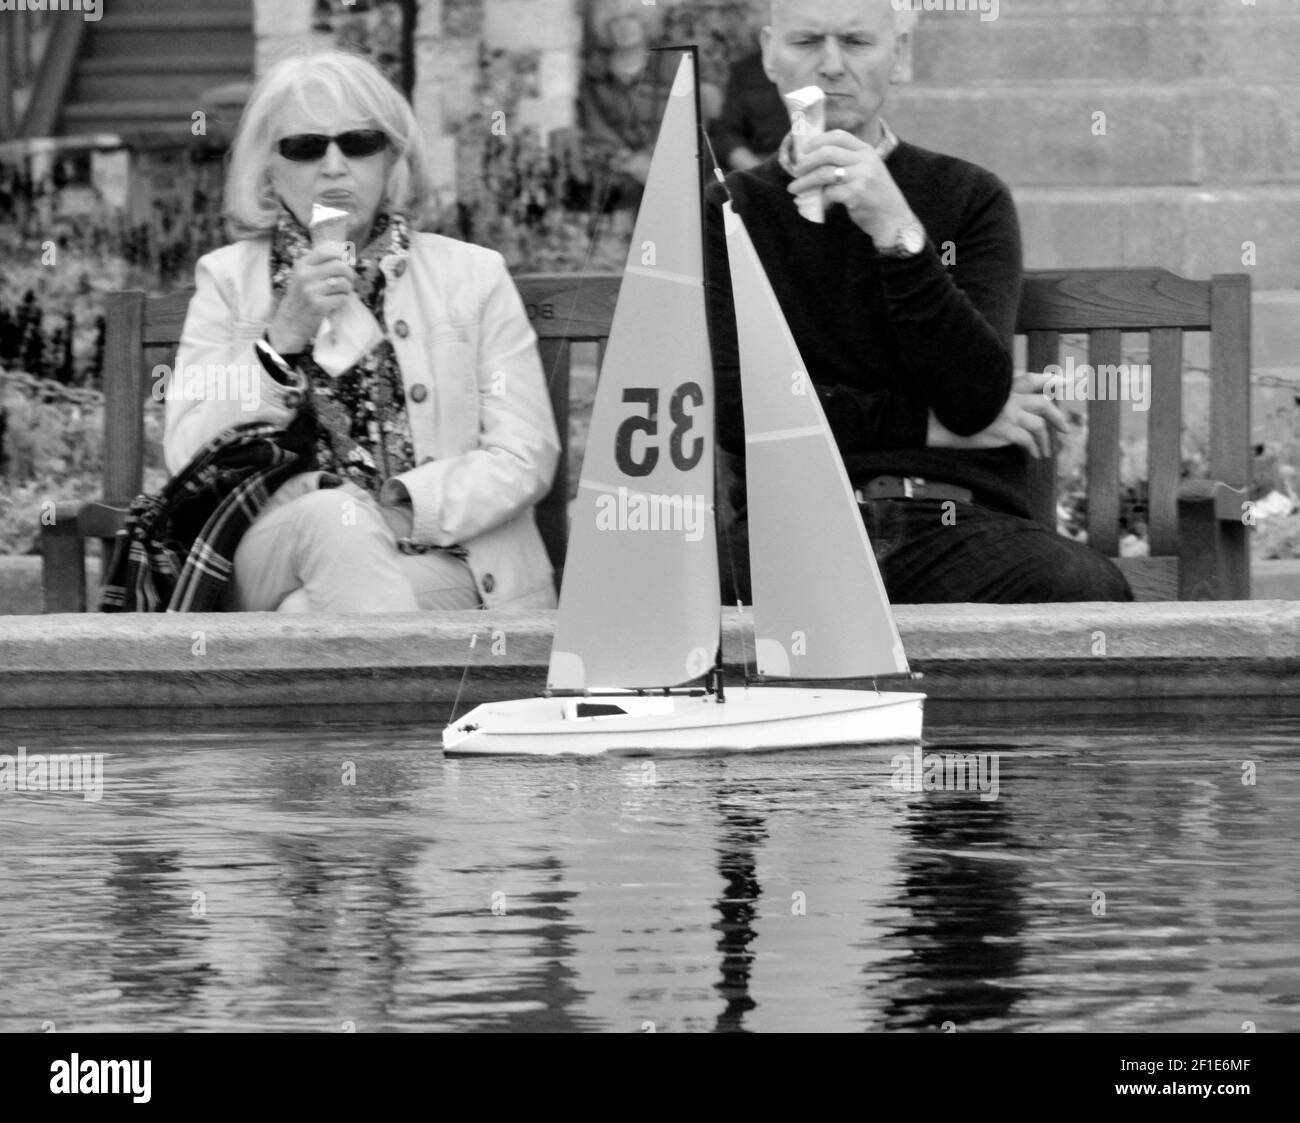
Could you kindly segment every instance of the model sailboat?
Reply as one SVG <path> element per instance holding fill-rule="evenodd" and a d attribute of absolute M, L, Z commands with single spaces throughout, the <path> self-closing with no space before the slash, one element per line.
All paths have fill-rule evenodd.
<path fill-rule="evenodd" d="M 749 750 L 920 739 L 924 694 L 870 690 L 722 685 L 719 655 L 720 605 L 714 507 L 714 391 L 706 315 L 695 62 L 685 54 L 671 92 L 640 208 L 598 384 L 571 532 L 545 697 L 484 704 L 450 724 L 442 734 L 445 751 L 456 754 L 590 754 L 606 752 Z M 743 223 L 727 204 L 725 213 L 744 402 L 755 647 L 758 676 L 809 681 L 908 674 L 908 665 L 850 483 L 812 385 Z"/>

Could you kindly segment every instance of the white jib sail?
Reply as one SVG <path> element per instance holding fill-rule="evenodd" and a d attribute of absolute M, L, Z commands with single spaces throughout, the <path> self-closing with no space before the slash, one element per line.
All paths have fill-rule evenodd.
<path fill-rule="evenodd" d="M 813 385 L 744 224 L 728 202 L 724 211 L 738 341 L 746 436 L 746 469 L 750 557 L 757 665 L 761 675 L 802 678 L 839 678 L 908 673 L 908 664 L 852 488 Z"/>
<path fill-rule="evenodd" d="M 714 516 L 714 393 L 703 289 L 700 180 L 692 60 L 684 55 L 669 98 L 640 207 L 596 393 L 577 499 L 574 504 L 548 686 L 557 689 L 676 686 L 701 676 L 712 666 L 719 636 L 720 604 Z"/>

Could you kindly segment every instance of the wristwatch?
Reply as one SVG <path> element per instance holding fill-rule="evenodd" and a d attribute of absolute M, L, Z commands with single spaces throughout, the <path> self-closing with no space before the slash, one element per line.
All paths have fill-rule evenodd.
<path fill-rule="evenodd" d="M 896 229 L 892 242 L 877 245 L 877 252 L 882 256 L 894 258 L 908 258 L 917 256 L 924 249 L 927 239 L 926 232 L 920 224 L 915 222 L 907 222 Z"/>

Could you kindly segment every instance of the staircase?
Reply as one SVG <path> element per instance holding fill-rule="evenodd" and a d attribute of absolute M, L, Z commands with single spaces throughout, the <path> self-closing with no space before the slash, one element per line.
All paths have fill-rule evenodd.
<path fill-rule="evenodd" d="M 1254 286 L 1254 369 L 1300 377 L 1300 112 L 1300 3 L 1290 0 L 1008 0 L 993 21 L 982 21 L 978 12 L 923 12 L 913 39 L 912 84 L 895 87 L 887 117 L 903 136 L 922 146 L 964 157 L 996 172 L 1012 187 L 1018 205 L 1028 268 L 1160 265 L 1196 279 L 1218 272 L 1250 272 Z M 1243 243 L 1255 243 L 1256 264 L 1243 263 Z"/>
<path fill-rule="evenodd" d="M 108 133 L 136 142 L 172 141 L 189 136 L 193 111 L 210 108 L 200 97 L 206 90 L 252 79 L 254 47 L 252 0 L 113 0 L 102 20 L 85 24 L 63 98 L 46 107 L 43 121 L 28 121 L 25 134 L 69 137 Z M 58 13 L 61 20 L 74 20 L 72 13 Z"/>

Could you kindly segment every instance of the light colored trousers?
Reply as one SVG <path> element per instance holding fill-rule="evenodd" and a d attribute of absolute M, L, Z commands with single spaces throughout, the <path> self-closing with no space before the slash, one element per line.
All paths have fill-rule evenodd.
<path fill-rule="evenodd" d="M 337 488 L 319 489 L 319 471 L 291 477 L 272 497 L 243 536 L 235 553 L 233 578 L 226 592 L 225 607 L 233 611 L 333 612 L 397 612 L 480 607 L 480 598 L 466 561 L 440 551 L 408 556 L 399 552 L 396 537 L 373 497 L 350 481 Z"/>

